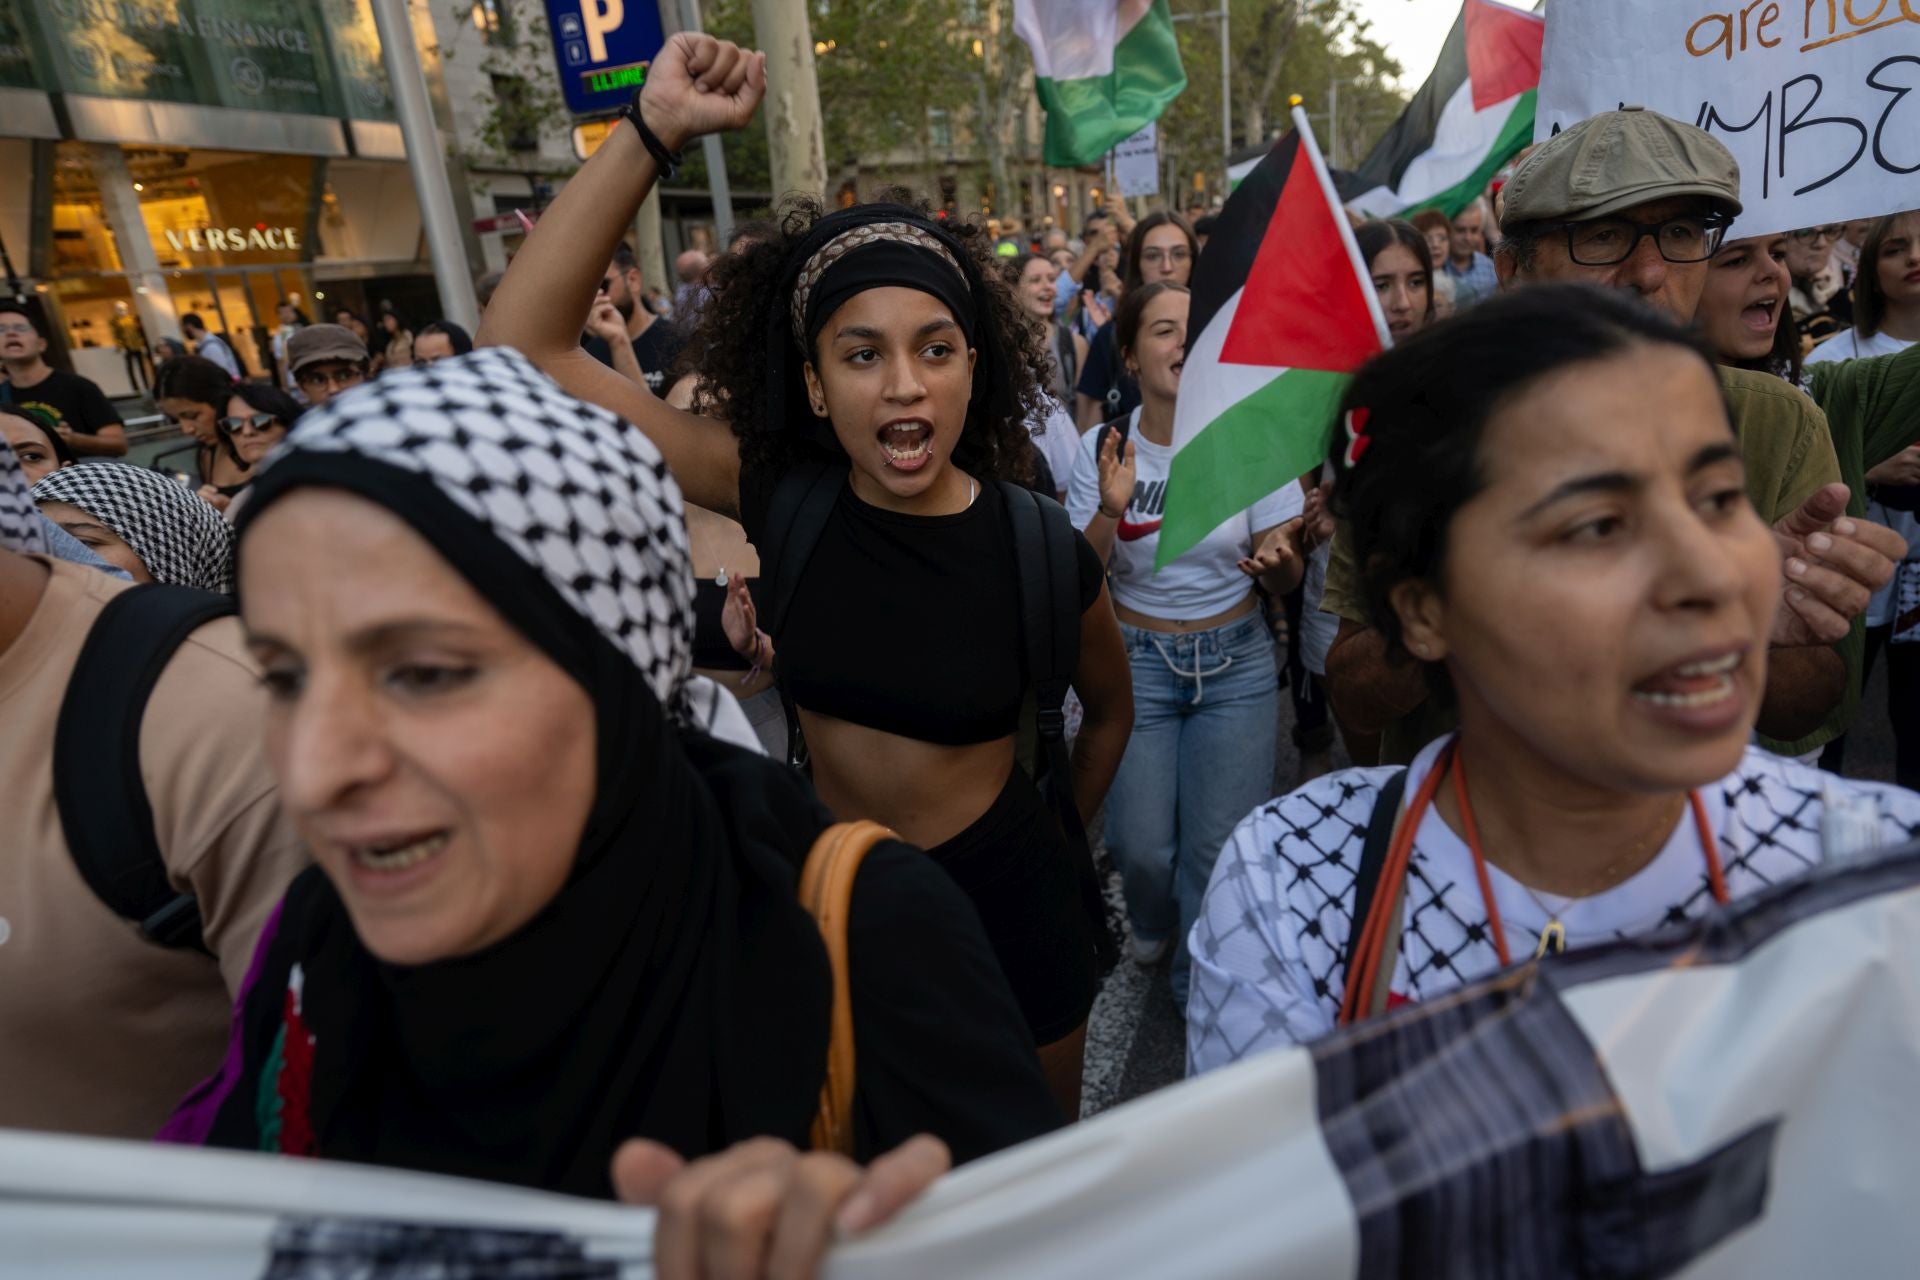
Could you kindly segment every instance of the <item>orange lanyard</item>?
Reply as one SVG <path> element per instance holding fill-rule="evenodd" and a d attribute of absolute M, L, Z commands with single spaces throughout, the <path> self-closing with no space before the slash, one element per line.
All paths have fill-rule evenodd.
<path fill-rule="evenodd" d="M 1341 1026 L 1352 1023 L 1361 1017 L 1366 996 L 1376 985 L 1383 946 L 1392 913 L 1401 909 L 1401 890 L 1408 872 L 1414 837 L 1445 776 L 1451 770 L 1465 838 L 1473 858 L 1489 926 L 1502 968 L 1512 961 L 1465 784 L 1463 767 L 1459 764 L 1456 739 L 1446 747 L 1396 825 L 1369 913 L 1363 924 L 1355 972 L 1348 974 L 1339 1019 Z M 1729 900 L 1716 841 L 1698 790 L 1689 792 L 1689 797 L 1714 899 L 1724 906 Z"/>

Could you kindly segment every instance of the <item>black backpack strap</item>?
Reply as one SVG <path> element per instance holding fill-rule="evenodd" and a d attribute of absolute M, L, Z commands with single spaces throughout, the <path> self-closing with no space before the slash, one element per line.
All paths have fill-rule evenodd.
<path fill-rule="evenodd" d="M 52 763 L 56 805 L 74 864 L 95 895 L 120 917 L 137 922 L 146 939 L 165 947 L 202 947 L 200 914 L 194 898 L 173 888 L 154 829 L 153 816 L 141 771 L 140 732 L 146 706 L 157 680 L 180 645 L 198 628 L 235 610 L 232 598 L 184 587 L 148 584 L 118 594 L 101 611 L 80 651 L 56 724 Z"/>
<path fill-rule="evenodd" d="M 1343 961 L 1343 973 L 1354 972 L 1361 934 L 1379 888 L 1406 784 L 1407 770 L 1402 767 L 1378 789 L 1373 811 L 1368 823 L 1355 880 L 1354 912 Z"/>
<path fill-rule="evenodd" d="M 1076 672 L 1081 638 L 1079 565 L 1073 527 L 1063 508 L 1053 500 L 1008 481 L 999 482 L 1007 508 L 1019 581 L 1021 626 L 1027 676 L 1034 691 L 1038 745 L 1035 764 L 1043 801 L 1061 831 L 1074 865 L 1083 907 L 1102 970 L 1118 962 L 1118 945 L 1107 924 L 1105 897 L 1086 831 L 1073 798 L 1071 765 L 1065 739 L 1064 702 Z"/>
<path fill-rule="evenodd" d="M 1064 741 L 1064 702 L 1077 667 L 1080 639 L 1078 560 L 1070 520 L 1056 501 L 1011 482 L 1000 482 L 1008 511 L 1018 572 L 1025 666 L 1036 697 L 1039 735 L 1043 744 Z"/>
<path fill-rule="evenodd" d="M 797 584 L 825 528 L 847 476 L 847 469 L 822 460 L 799 464 L 780 479 L 769 503 L 765 534 L 768 545 L 760 547 L 765 609 L 762 630 L 778 644 Z M 810 761 L 796 709 L 786 682 L 776 669 L 774 675 L 788 726 L 788 763 L 805 771 Z"/>
<path fill-rule="evenodd" d="M 847 476 L 847 469 L 822 461 L 800 463 L 780 479 L 769 503 L 766 527 L 767 546 L 758 548 L 766 593 L 765 632 L 777 641 L 791 603 L 793 591 L 821 536 Z"/>

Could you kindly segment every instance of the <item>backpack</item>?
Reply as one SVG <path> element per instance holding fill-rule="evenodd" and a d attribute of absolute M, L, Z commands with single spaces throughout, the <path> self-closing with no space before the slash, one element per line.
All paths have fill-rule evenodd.
<path fill-rule="evenodd" d="M 81 649 L 57 718 L 52 760 L 55 803 L 75 867 L 95 895 L 117 915 L 137 924 L 142 937 L 161 947 L 205 949 L 197 900 L 173 887 L 153 826 L 153 815 L 142 776 L 139 749 L 141 724 L 152 690 L 177 649 L 198 627 L 235 611 L 231 597 L 178 586 L 145 583 L 117 595 L 102 609 Z"/>
<path fill-rule="evenodd" d="M 1000 481 L 1018 572 L 1026 674 L 1031 688 L 1035 739 L 1018 753 L 1067 845 L 1103 971 L 1118 961 L 1118 947 L 1106 922 L 1105 899 L 1087 835 L 1072 796 L 1070 766 L 1065 738 L 1064 701 L 1076 670 L 1080 640 L 1079 578 L 1074 529 L 1060 504 L 1013 482 Z M 797 466 L 780 480 L 769 503 L 762 577 L 766 590 L 766 632 L 778 642 L 794 592 L 848 476 L 845 465 L 816 460 Z M 789 763 L 804 770 L 809 756 L 786 682 L 775 673 L 789 727 Z"/>

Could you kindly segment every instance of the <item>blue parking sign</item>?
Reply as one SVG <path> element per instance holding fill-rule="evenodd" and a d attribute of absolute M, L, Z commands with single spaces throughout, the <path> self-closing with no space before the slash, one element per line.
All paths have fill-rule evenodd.
<path fill-rule="evenodd" d="M 570 110 L 577 116 L 607 115 L 624 107 L 635 89 L 644 83 L 648 66 L 664 42 L 657 0 L 546 0 L 552 40 L 563 95 Z"/>

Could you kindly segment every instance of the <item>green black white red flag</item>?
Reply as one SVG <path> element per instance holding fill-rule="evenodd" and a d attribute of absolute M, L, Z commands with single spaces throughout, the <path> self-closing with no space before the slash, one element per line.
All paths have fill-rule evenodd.
<path fill-rule="evenodd" d="M 1176 408 L 1174 446 L 1156 566 L 1162 567 L 1253 503 L 1321 466 L 1337 406 L 1351 373 L 1389 342 L 1378 300 L 1306 119 L 1296 105 L 1295 129 L 1280 139 L 1228 199 L 1194 273 L 1188 351 Z"/>
<path fill-rule="evenodd" d="M 1046 111 L 1045 162 L 1051 166 L 1074 167 L 1097 162 L 1105 153 L 1156 120 L 1187 85 L 1167 0 L 1014 0 L 1014 27 L 1033 55 L 1037 94 Z"/>
<path fill-rule="evenodd" d="M 1448 37 L 1431 76 L 1362 164 L 1339 183 L 1341 200 L 1357 211 L 1376 217 L 1403 216 L 1432 207 L 1452 218 L 1484 190 L 1505 163 L 1533 141 L 1545 26 L 1544 18 L 1486 0 L 1467 0 Z"/>

